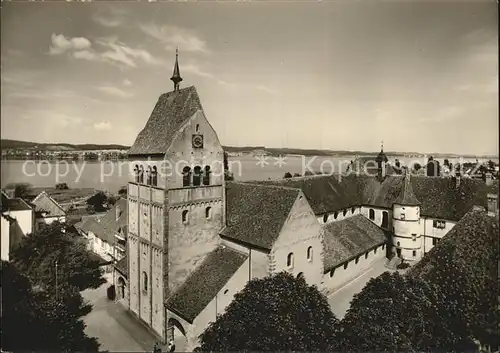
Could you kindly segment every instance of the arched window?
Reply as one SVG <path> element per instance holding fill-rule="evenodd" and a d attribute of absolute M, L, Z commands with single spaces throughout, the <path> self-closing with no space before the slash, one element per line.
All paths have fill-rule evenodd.
<path fill-rule="evenodd" d="M 139 183 L 143 184 L 144 182 L 144 167 L 141 165 L 139 169 Z"/>
<path fill-rule="evenodd" d="M 325 224 L 328 220 L 328 214 L 325 214 L 323 217 L 323 221 Z"/>
<path fill-rule="evenodd" d="M 293 259 L 294 261 L 293 253 L 289 253 L 287 257 L 287 267 L 292 268 L 293 266 L 293 261 L 294 263 Z"/>
<path fill-rule="evenodd" d="M 158 180 L 158 176 L 157 167 L 155 166 L 153 166 L 152 171 L 152 184 L 153 186 L 157 186 Z"/>
<path fill-rule="evenodd" d="M 139 166 L 137 165 L 135 165 L 134 172 L 134 179 L 136 183 L 139 183 Z"/>
<path fill-rule="evenodd" d="M 202 170 L 200 166 L 196 166 L 194 169 L 193 178 L 193 186 L 200 186 L 201 184 L 201 178 Z"/>
<path fill-rule="evenodd" d="M 191 182 L 191 168 L 187 166 L 183 168 L 183 187 L 190 186 Z"/>
<path fill-rule="evenodd" d="M 203 185 L 210 185 L 210 175 L 211 173 L 210 166 L 205 166 L 203 176 Z"/>
<path fill-rule="evenodd" d="M 144 291 L 148 291 L 148 277 L 145 271 L 143 271 L 143 289 Z"/>
<path fill-rule="evenodd" d="M 335 213 L 334 211 L 334 219 L 337 219 L 338 215 L 338 214 L 337 210 Z"/>
<path fill-rule="evenodd" d="M 195 131 L 198 132 L 199 132 L 199 124 L 196 124 L 196 128 Z"/>
<path fill-rule="evenodd" d="M 359 260 L 359 255 L 357 258 L 356 256 L 355 263 L 356 264 L 358 264 Z"/>
<path fill-rule="evenodd" d="M 312 246 L 309 246 L 307 250 L 307 259 L 308 261 L 312 261 L 313 254 L 313 250 Z"/>
<path fill-rule="evenodd" d="M 330 277 L 331 279 L 334 275 L 335 269 L 334 269 L 330 271 Z"/>
<path fill-rule="evenodd" d="M 210 219 L 211 215 L 211 207 L 207 207 L 205 210 L 205 217 L 208 219 Z"/>
<path fill-rule="evenodd" d="M 343 216 L 346 216 L 347 212 L 347 210 L 346 208 L 343 212 Z"/>
<path fill-rule="evenodd" d="M 151 166 L 148 166 L 146 178 L 146 181 L 147 185 L 151 185 L 152 183 L 152 171 Z"/>
<path fill-rule="evenodd" d="M 347 269 L 348 267 L 348 263 L 347 261 L 344 265 L 344 269 Z"/>
<path fill-rule="evenodd" d="M 182 213 L 182 221 L 183 223 L 187 223 L 188 217 L 188 211 L 186 210 L 185 209 Z"/>
<path fill-rule="evenodd" d="M 369 218 L 370 220 L 374 220 L 375 218 L 375 213 L 373 209 L 370 209 L 369 212 Z"/>
<path fill-rule="evenodd" d="M 352 207 L 351 210 L 352 214 L 356 213 L 355 212 L 355 207 Z"/>
<path fill-rule="evenodd" d="M 382 250 L 386 249 L 385 248 L 385 244 L 382 245 Z"/>
<path fill-rule="evenodd" d="M 369 252 L 365 253 L 365 259 L 367 259 L 369 254 Z"/>

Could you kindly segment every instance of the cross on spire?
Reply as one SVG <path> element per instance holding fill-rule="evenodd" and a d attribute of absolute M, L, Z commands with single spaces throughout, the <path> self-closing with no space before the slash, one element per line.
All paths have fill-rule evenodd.
<path fill-rule="evenodd" d="M 183 80 L 180 75 L 180 72 L 178 62 L 178 46 L 176 49 L 176 59 L 175 61 L 173 74 L 171 78 L 170 78 L 174 83 L 174 91 L 178 91 L 179 89 L 179 83 Z"/>

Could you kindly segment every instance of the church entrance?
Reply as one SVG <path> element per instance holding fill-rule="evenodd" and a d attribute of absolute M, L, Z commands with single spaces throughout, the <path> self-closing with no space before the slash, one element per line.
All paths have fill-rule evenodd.
<path fill-rule="evenodd" d="M 119 277 L 118 280 L 118 299 L 124 299 L 125 297 L 125 280 L 121 277 Z"/>
<path fill-rule="evenodd" d="M 170 318 L 168 321 L 167 332 L 167 345 L 172 339 L 175 345 L 175 351 L 180 352 L 185 351 L 187 345 L 187 341 L 186 332 L 183 326 L 178 320 L 174 318 Z"/>
<path fill-rule="evenodd" d="M 397 256 L 401 258 L 401 248 L 397 248 L 396 250 Z"/>

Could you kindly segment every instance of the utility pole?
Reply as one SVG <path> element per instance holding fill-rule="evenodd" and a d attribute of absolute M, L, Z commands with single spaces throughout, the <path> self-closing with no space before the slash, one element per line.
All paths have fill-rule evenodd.
<path fill-rule="evenodd" d="M 56 294 L 55 292 L 56 300 L 57 302 L 58 298 L 58 260 L 56 260 L 55 263 L 55 288 Z"/>

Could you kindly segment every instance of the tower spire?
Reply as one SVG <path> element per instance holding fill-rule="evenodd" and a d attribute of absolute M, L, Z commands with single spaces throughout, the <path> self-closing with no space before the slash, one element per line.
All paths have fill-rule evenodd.
<path fill-rule="evenodd" d="M 381 152 L 383 152 L 383 139 L 381 142 Z"/>
<path fill-rule="evenodd" d="M 174 66 L 173 74 L 171 78 L 170 78 L 174 83 L 174 91 L 178 91 L 179 89 L 179 83 L 183 80 L 180 75 L 180 72 L 178 62 L 178 46 L 176 49 L 176 58 Z"/>

